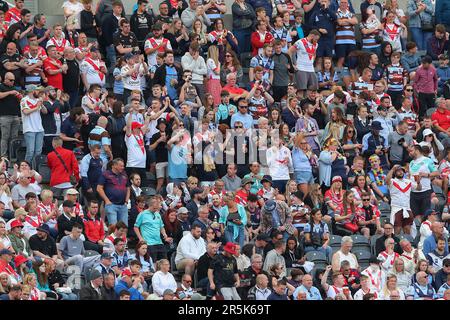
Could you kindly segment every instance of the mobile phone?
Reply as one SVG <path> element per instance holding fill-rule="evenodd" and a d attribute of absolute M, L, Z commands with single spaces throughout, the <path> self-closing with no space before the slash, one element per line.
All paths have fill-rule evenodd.
<path fill-rule="evenodd" d="M 186 293 L 184 291 L 180 291 L 178 294 L 178 298 L 181 300 L 185 298 L 186 298 Z"/>

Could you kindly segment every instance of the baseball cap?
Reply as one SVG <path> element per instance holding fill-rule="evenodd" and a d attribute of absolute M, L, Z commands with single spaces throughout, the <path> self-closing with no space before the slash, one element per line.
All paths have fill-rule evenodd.
<path fill-rule="evenodd" d="M 158 128 L 161 123 L 162 125 L 162 123 L 167 125 L 167 123 L 166 119 L 162 118 L 159 118 L 157 121 L 157 126 Z"/>
<path fill-rule="evenodd" d="M 101 272 L 96 269 L 93 269 L 90 274 L 90 279 L 93 280 L 97 279 L 102 277 L 102 276 Z"/>
<path fill-rule="evenodd" d="M 189 213 L 189 210 L 187 208 L 183 207 L 182 207 L 178 209 L 177 214 L 182 214 Z"/>
<path fill-rule="evenodd" d="M 342 182 L 342 177 L 340 176 L 334 176 L 332 179 L 332 184 L 336 182 Z"/>
<path fill-rule="evenodd" d="M 423 137 L 430 135 L 433 135 L 433 131 L 432 130 L 427 128 L 427 130 L 426 128 L 423 132 Z"/>
<path fill-rule="evenodd" d="M 138 122 L 132 122 L 131 127 L 132 130 L 139 128 L 139 129 L 142 128 L 143 125 Z"/>
<path fill-rule="evenodd" d="M 66 195 L 78 195 L 79 193 L 75 188 L 71 188 L 67 190 Z"/>
<path fill-rule="evenodd" d="M 25 256 L 21 255 L 19 255 L 15 257 L 14 262 L 16 268 L 17 268 L 23 263 L 27 262 L 28 260 Z"/>
<path fill-rule="evenodd" d="M 50 229 L 48 225 L 47 224 L 43 224 L 35 229 L 38 231 L 43 232 L 47 234 L 50 234 Z"/>
<path fill-rule="evenodd" d="M 123 270 L 121 275 L 123 276 L 121 277 L 127 276 L 131 277 L 132 275 L 132 273 L 130 269 L 127 268 Z"/>
<path fill-rule="evenodd" d="M 111 254 L 107 253 L 102 253 L 101 258 L 102 259 L 111 259 L 113 258 Z"/>
<path fill-rule="evenodd" d="M 431 215 L 435 215 L 437 214 L 435 210 L 431 209 L 427 209 L 424 213 L 424 218 L 426 218 Z"/>
<path fill-rule="evenodd" d="M 206 298 L 206 296 L 204 296 L 198 293 L 194 293 L 191 297 L 191 300 L 205 300 Z"/>
<path fill-rule="evenodd" d="M 29 92 L 41 90 L 44 88 L 41 86 L 39 86 L 32 84 L 25 86 L 25 91 L 27 92 Z"/>
<path fill-rule="evenodd" d="M 0 255 L 13 255 L 13 252 L 7 249 L 4 249 L 0 250 Z"/>
<path fill-rule="evenodd" d="M 174 291 L 173 291 L 170 289 L 166 289 L 165 291 L 164 289 L 163 296 L 166 295 L 174 295 L 175 294 Z"/>

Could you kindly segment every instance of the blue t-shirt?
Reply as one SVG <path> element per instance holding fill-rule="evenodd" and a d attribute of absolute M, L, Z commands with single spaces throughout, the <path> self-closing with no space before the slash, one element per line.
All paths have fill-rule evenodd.
<path fill-rule="evenodd" d="M 104 191 L 109 200 L 114 204 L 119 205 L 125 205 L 125 200 L 127 193 L 127 189 L 129 186 L 129 181 L 127 176 L 125 172 L 118 174 L 113 173 L 111 170 L 106 170 L 99 179 L 98 184 L 104 186 Z"/>
<path fill-rule="evenodd" d="M 173 145 L 170 151 L 170 154 L 168 158 L 168 174 L 171 179 L 187 179 L 187 165 L 186 156 L 188 152 L 187 147 L 178 145 Z"/>
<path fill-rule="evenodd" d="M 148 210 L 145 210 L 139 214 L 137 218 L 134 226 L 139 228 L 142 236 L 148 245 L 158 245 L 162 244 L 161 235 L 161 229 L 164 227 L 162 219 L 159 213 L 154 213 Z"/>
<path fill-rule="evenodd" d="M 177 72 L 174 66 L 170 67 L 166 65 L 165 68 L 166 68 L 166 72 L 165 85 L 167 89 L 168 96 L 169 96 L 171 100 L 175 100 L 178 98 L 177 91 L 171 84 L 171 80 L 173 79 L 177 80 L 178 79 Z"/>

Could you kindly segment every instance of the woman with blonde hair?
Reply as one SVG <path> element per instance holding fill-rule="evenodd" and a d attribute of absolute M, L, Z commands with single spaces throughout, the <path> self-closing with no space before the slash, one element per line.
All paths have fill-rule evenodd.
<path fill-rule="evenodd" d="M 286 185 L 286 189 L 285 196 L 288 206 L 291 206 L 292 198 L 294 193 L 298 191 L 298 189 L 297 182 L 294 180 L 289 180 Z"/>
<path fill-rule="evenodd" d="M 5 272 L 1 272 L 3 273 L 0 273 L 0 295 L 9 293 L 9 291 L 12 285 L 9 275 Z"/>
<path fill-rule="evenodd" d="M 398 287 L 397 282 L 397 276 L 394 274 L 388 274 L 386 278 L 386 283 L 380 293 L 379 301 L 380 300 L 391 300 L 390 297 L 393 292 L 395 291 L 399 292 L 400 300 L 405 300 L 405 294 L 403 290 Z"/>
<path fill-rule="evenodd" d="M 160 259 L 162 260 L 157 261 L 157 270 L 154 274 L 152 278 L 152 282 L 153 292 L 159 296 L 162 297 L 165 290 L 168 289 L 172 290 L 174 293 L 177 289 L 177 283 L 174 277 L 170 272 L 170 264 L 169 260 L 165 259 Z"/>
<path fill-rule="evenodd" d="M 23 283 L 25 285 L 29 285 L 31 289 L 30 294 L 30 300 L 46 300 L 46 295 L 45 293 L 40 291 L 37 287 L 37 279 L 36 274 L 32 273 L 30 273 L 24 276 Z"/>
<path fill-rule="evenodd" d="M 221 95 L 222 87 L 220 81 L 220 74 L 221 64 L 219 60 L 219 50 L 217 46 L 213 45 L 209 47 L 208 51 L 206 64 L 207 66 L 207 89 L 206 87 L 208 93 L 212 94 L 214 101 L 214 105 L 219 105 L 221 102 L 221 98 L 220 93 Z"/>
<path fill-rule="evenodd" d="M 346 187 L 347 180 L 346 159 L 338 150 L 340 146 L 338 139 L 332 138 L 325 140 L 324 146 L 319 156 L 318 162 L 319 164 L 319 183 L 327 187 L 331 186 L 332 177 L 341 177 L 344 188 Z"/>
<path fill-rule="evenodd" d="M 404 261 L 403 259 L 396 259 L 394 262 L 393 268 L 391 272 L 391 273 L 397 277 L 397 284 L 400 289 L 404 291 L 402 292 L 407 292 L 407 291 L 411 285 L 412 274 L 409 272 L 405 270 L 405 266 Z"/>
<path fill-rule="evenodd" d="M 189 41 L 189 34 L 187 29 L 182 23 L 181 18 L 174 18 L 166 33 L 165 32 L 164 37 L 168 39 L 171 45 L 175 60 L 176 62 L 181 62 L 181 58 L 184 53 L 184 49 Z"/>
<path fill-rule="evenodd" d="M 295 136 L 294 141 L 294 146 L 292 150 L 292 154 L 294 171 L 294 176 L 296 181 L 299 186 L 299 190 L 306 195 L 309 191 L 309 185 L 314 182 L 313 169 L 318 167 L 318 160 L 316 155 L 312 151 L 311 146 L 307 142 L 303 134 L 300 133 Z"/>
<path fill-rule="evenodd" d="M 323 140 L 321 141 L 325 141 L 331 137 L 337 140 L 342 140 L 346 126 L 346 121 L 344 117 L 344 114 L 341 108 L 337 107 L 336 107 L 331 110 L 330 120 L 325 127 L 323 135 Z"/>

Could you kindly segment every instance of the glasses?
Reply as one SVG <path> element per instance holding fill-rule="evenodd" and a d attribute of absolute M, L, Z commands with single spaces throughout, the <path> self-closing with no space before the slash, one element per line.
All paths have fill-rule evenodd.
<path fill-rule="evenodd" d="M 226 54 L 225 57 L 232 57 L 232 55 L 228 54 Z"/>
<path fill-rule="evenodd" d="M 192 281 L 191 280 L 187 281 L 189 280 L 184 280 L 185 283 L 192 283 Z"/>
<path fill-rule="evenodd" d="M 15 78 L 11 79 L 12 78 L 5 78 L 5 81 L 15 81 Z"/>
<path fill-rule="evenodd" d="M 352 130 L 348 130 L 348 133 L 353 133 L 355 131 Z"/>
<path fill-rule="evenodd" d="M 235 126 L 236 129 L 241 128 L 243 128 L 243 126 Z"/>
<path fill-rule="evenodd" d="M 239 108 L 248 108 L 248 106 L 239 106 Z"/>
<path fill-rule="evenodd" d="M 362 199 L 362 201 L 370 201 L 370 199 Z"/>
<path fill-rule="evenodd" d="M 404 91 L 412 92 L 414 90 L 412 89 L 407 89 Z"/>

